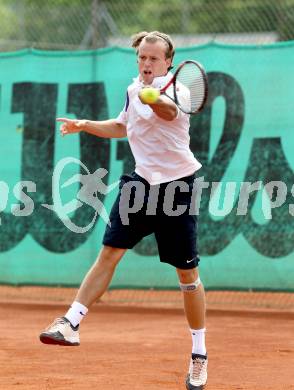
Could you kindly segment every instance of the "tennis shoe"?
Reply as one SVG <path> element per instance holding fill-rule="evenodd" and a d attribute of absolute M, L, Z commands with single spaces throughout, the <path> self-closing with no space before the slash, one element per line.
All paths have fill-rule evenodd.
<path fill-rule="evenodd" d="M 40 341 L 45 344 L 50 344 L 66 346 L 76 346 L 80 345 L 79 332 L 79 324 L 75 327 L 71 324 L 69 320 L 64 317 L 56 318 L 53 323 L 47 327 L 45 331 L 40 334 Z"/>
<path fill-rule="evenodd" d="M 189 370 L 186 381 L 186 389 L 189 390 L 203 390 L 207 381 L 207 364 L 208 362 L 207 355 L 193 354 L 192 355 L 190 362 Z"/>

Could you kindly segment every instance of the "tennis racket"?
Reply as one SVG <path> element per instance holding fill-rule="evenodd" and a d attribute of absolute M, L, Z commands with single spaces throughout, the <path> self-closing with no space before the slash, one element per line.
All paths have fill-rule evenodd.
<path fill-rule="evenodd" d="M 160 93 L 165 95 L 175 102 L 181 111 L 188 114 L 196 114 L 202 110 L 207 99 L 208 91 L 208 85 L 207 76 L 201 64 L 192 60 L 186 60 L 178 66 L 172 78 L 164 87 L 160 89 Z"/>

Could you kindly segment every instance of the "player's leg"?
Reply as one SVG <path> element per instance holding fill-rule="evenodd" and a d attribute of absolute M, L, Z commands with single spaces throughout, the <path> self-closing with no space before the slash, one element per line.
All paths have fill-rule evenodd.
<path fill-rule="evenodd" d="M 123 224 L 121 217 L 121 205 L 125 206 L 132 199 L 126 198 L 121 203 L 121 195 L 125 183 L 138 181 L 140 177 L 134 173 L 127 175 L 122 175 L 120 183 L 120 190 L 110 214 L 110 224 L 107 224 L 103 240 L 103 248 L 99 255 L 97 260 L 84 279 L 73 303 L 65 316 L 56 320 L 46 331 L 41 333 L 40 338 L 43 343 L 57 344 L 62 345 L 79 345 L 79 334 L 78 330 L 79 324 L 82 319 L 86 314 L 89 306 L 105 292 L 111 280 L 116 266 L 126 250 L 121 248 L 133 248 L 141 239 L 152 231 L 147 222 L 143 223 L 140 216 L 133 214 L 128 224 Z M 132 207 L 122 207 L 123 210 L 128 210 Z"/>
<path fill-rule="evenodd" d="M 181 269 L 177 268 L 177 272 L 183 296 L 185 312 L 188 323 L 191 329 L 201 329 L 205 328 L 205 294 L 204 289 L 199 277 L 198 268 L 188 269 Z"/>
<path fill-rule="evenodd" d="M 108 287 L 111 281 L 113 274 L 118 263 L 121 259 L 126 251 L 126 249 L 116 248 L 104 245 L 96 261 L 88 272 L 83 281 L 80 287 L 76 296 L 75 301 L 77 301 L 88 308 L 99 298 L 101 297 Z"/>
<path fill-rule="evenodd" d="M 173 230 L 171 229 L 172 221 L 170 221 L 170 226 L 166 226 L 166 231 L 162 230 L 163 234 L 156 232 L 157 239 L 161 261 L 166 262 L 176 267 L 183 296 L 185 312 L 192 336 L 192 352 L 190 360 L 189 371 L 187 377 L 186 384 L 187 390 L 202 390 L 207 382 L 207 358 L 205 342 L 205 295 L 203 286 L 200 280 L 197 267 L 199 260 L 195 246 L 191 245 L 192 251 L 188 250 L 189 244 L 185 240 L 188 236 L 183 235 L 184 229 L 184 225 L 180 223 L 180 219 L 178 219 L 179 227 L 176 234 L 173 234 Z M 179 248 L 186 248 L 186 251 L 180 252 Z M 181 246 L 180 242 L 185 242 L 185 245 Z"/>
<path fill-rule="evenodd" d="M 158 228 L 155 232 L 161 261 L 171 264 L 176 268 L 183 296 L 185 311 L 187 319 L 191 332 L 193 343 L 189 369 L 186 385 L 188 390 L 200 390 L 204 388 L 207 380 L 207 358 L 205 344 L 205 296 L 203 287 L 198 274 L 198 267 L 199 260 L 196 243 L 197 223 L 195 216 L 185 214 L 174 218 L 164 217 L 158 219 Z"/>
<path fill-rule="evenodd" d="M 184 305 L 186 317 L 189 325 L 192 337 L 192 356 L 190 362 L 189 372 L 187 377 L 186 386 L 188 390 L 200 390 L 204 388 L 207 380 L 207 358 L 205 342 L 205 292 L 198 273 L 198 268 L 186 269 L 181 269 L 177 268 L 177 272 L 181 289 L 183 294 Z"/>
<path fill-rule="evenodd" d="M 64 317 L 57 318 L 45 331 L 40 334 L 40 341 L 46 344 L 55 344 L 71 346 L 79 345 L 79 325 L 82 319 L 87 313 L 88 309 L 97 299 L 103 295 L 110 283 L 116 266 L 124 254 L 127 249 L 116 248 L 104 245 L 96 261 L 86 275 L 80 287 L 73 303 L 67 312 Z"/>

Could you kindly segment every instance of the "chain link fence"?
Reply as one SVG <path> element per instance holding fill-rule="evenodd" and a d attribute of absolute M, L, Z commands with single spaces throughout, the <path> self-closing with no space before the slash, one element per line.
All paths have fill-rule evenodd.
<path fill-rule="evenodd" d="M 187 46 L 201 44 L 211 41 L 244 44 L 263 44 L 277 41 L 290 40 L 294 38 L 294 0 L 102 0 L 0 0 L 0 51 L 10 51 L 30 47 L 41 49 L 64 50 L 79 50 L 92 49 L 114 45 L 130 46 L 130 35 L 142 30 L 160 30 L 170 34 L 174 39 L 177 46 Z"/>

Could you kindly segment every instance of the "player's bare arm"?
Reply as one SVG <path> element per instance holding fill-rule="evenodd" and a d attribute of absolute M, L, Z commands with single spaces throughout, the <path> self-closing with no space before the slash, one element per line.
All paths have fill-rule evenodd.
<path fill-rule="evenodd" d="M 149 105 L 156 115 L 162 119 L 169 121 L 171 121 L 175 119 L 177 115 L 178 111 L 176 104 L 165 96 L 161 96 L 157 99 L 156 103 L 150 104 Z M 142 101 L 139 94 L 139 97 L 143 104 L 147 104 Z"/>
<path fill-rule="evenodd" d="M 60 128 L 61 135 L 65 135 L 69 134 L 78 133 L 82 131 L 103 138 L 122 138 L 127 137 L 126 126 L 122 124 L 117 122 L 115 119 L 111 119 L 103 121 L 97 121 L 83 120 L 63 118 L 57 118 L 57 122 L 63 122 Z"/>

